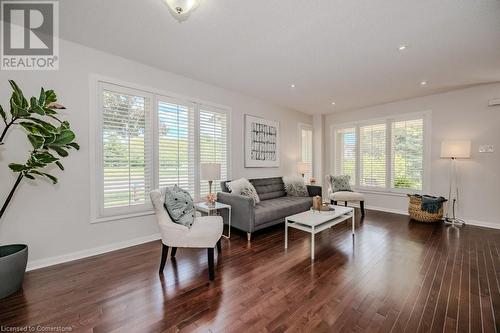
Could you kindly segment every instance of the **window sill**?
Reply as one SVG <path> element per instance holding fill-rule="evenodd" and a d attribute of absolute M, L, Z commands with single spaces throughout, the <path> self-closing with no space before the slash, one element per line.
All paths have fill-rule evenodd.
<path fill-rule="evenodd" d="M 124 214 L 110 216 L 98 217 L 93 218 L 90 223 L 94 224 L 113 221 L 118 220 L 127 219 L 137 217 L 145 216 L 154 215 L 154 211 L 153 210 L 149 210 L 147 211 L 139 212 Z"/>

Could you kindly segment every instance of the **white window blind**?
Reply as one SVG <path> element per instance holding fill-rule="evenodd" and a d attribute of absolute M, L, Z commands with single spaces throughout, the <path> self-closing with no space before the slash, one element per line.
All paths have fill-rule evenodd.
<path fill-rule="evenodd" d="M 356 184 L 356 160 L 357 150 L 356 127 L 349 127 L 347 128 L 336 129 L 334 134 L 335 136 L 335 175 L 349 175 L 351 184 Z"/>
<path fill-rule="evenodd" d="M 412 120 L 396 121 L 392 123 L 391 147 L 392 163 L 392 187 L 398 189 L 407 189 L 422 190 L 423 173 L 424 143 L 424 123 L 423 119 L 414 119 Z"/>
<path fill-rule="evenodd" d="M 195 162 L 194 158 L 195 154 L 194 140 L 194 111 L 190 104 L 164 98 L 161 98 L 158 102 L 157 108 L 158 118 L 158 178 L 160 187 L 176 185 L 188 191 L 194 198 L 195 188 Z"/>
<path fill-rule="evenodd" d="M 194 200 L 199 201 L 208 193 L 208 181 L 200 181 L 200 163 L 216 162 L 221 164 L 221 181 L 230 178 L 229 148 L 230 120 L 230 110 L 196 102 L 188 98 L 170 97 L 147 90 L 125 87 L 121 83 L 115 84 L 107 81 L 96 81 L 97 103 L 95 118 L 95 145 L 90 145 L 96 160 L 91 166 L 94 179 L 92 183 L 91 212 L 92 222 L 101 222 L 120 218 L 149 214 L 153 211 L 148 193 L 153 189 L 176 185 L 190 192 Z M 219 180 L 214 183 L 213 191 L 220 191 Z"/>
<path fill-rule="evenodd" d="M 225 111 L 214 108 L 201 105 L 199 108 L 199 153 L 200 163 L 221 163 L 221 180 L 227 180 L 229 176 L 228 171 L 229 167 L 228 162 L 228 115 Z M 201 180 L 199 196 L 202 200 L 209 191 L 208 185 L 208 181 Z M 215 179 L 212 189 L 213 194 L 220 191 L 220 182 Z"/>
<path fill-rule="evenodd" d="M 386 124 L 384 123 L 364 126 L 360 126 L 360 186 L 384 188 L 386 187 L 386 140 Z"/>
<path fill-rule="evenodd" d="M 304 180 L 308 180 L 312 177 L 313 173 L 312 162 L 313 164 L 313 131 L 312 127 L 305 125 L 300 125 L 301 150 L 301 162 L 310 164 L 310 171 L 304 175 Z"/>
<path fill-rule="evenodd" d="M 102 85 L 101 93 L 102 103 L 102 181 L 103 189 L 102 194 L 101 209 L 107 209 L 119 207 L 129 207 L 145 205 L 147 201 L 147 197 L 151 184 L 152 158 L 151 153 L 152 149 L 150 120 L 152 98 L 142 92 L 111 85 Z"/>

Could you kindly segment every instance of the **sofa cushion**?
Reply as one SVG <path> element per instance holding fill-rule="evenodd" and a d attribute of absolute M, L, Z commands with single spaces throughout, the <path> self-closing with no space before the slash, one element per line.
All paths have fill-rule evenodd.
<path fill-rule="evenodd" d="M 278 198 L 264 200 L 255 206 L 255 225 L 259 225 L 271 221 L 283 218 L 301 212 L 308 210 L 312 207 L 312 197 L 299 197 L 285 196 Z"/>
<path fill-rule="evenodd" d="M 261 202 L 260 201 L 259 197 L 254 187 L 248 180 L 244 178 L 242 178 L 229 182 L 225 184 L 228 189 L 229 189 L 231 193 L 236 194 L 243 195 L 252 198 L 254 202 L 254 204 Z"/>
<path fill-rule="evenodd" d="M 298 175 L 294 175 L 292 176 L 287 176 L 283 177 L 283 181 L 285 185 L 285 190 L 288 196 L 304 197 L 308 197 L 309 196 L 307 187 L 306 186 L 303 177 L 302 177 Z"/>
<path fill-rule="evenodd" d="M 282 177 L 275 177 L 271 178 L 251 179 L 250 181 L 255 188 L 259 196 L 260 200 L 267 200 L 286 196 L 286 194 Z"/>

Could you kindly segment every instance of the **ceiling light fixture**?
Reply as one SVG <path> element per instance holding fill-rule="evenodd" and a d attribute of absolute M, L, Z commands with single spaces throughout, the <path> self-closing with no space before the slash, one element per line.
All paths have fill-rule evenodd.
<path fill-rule="evenodd" d="M 427 81 L 422 81 L 421 80 L 420 85 L 423 86 L 427 85 Z"/>
<path fill-rule="evenodd" d="M 400 45 L 398 49 L 400 50 L 398 51 L 403 51 L 407 49 L 409 47 L 406 45 Z"/>
<path fill-rule="evenodd" d="M 198 7 L 199 3 L 200 0 L 164 0 L 165 2 L 168 6 L 173 16 L 180 21 L 186 20 L 190 13 L 191 12 Z"/>
<path fill-rule="evenodd" d="M 290 86 L 291 88 L 295 88 L 297 86 L 295 84 L 291 84 Z"/>
<path fill-rule="evenodd" d="M 330 104 L 334 105 L 337 103 L 333 102 Z"/>

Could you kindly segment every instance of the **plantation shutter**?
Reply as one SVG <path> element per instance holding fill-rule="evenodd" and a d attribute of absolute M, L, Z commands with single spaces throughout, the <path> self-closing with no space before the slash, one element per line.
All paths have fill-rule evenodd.
<path fill-rule="evenodd" d="M 352 127 L 348 128 L 344 128 L 335 130 L 335 158 L 335 175 L 350 175 L 350 181 L 352 185 L 356 184 L 356 148 L 357 144 L 356 133 L 356 127 Z"/>
<path fill-rule="evenodd" d="M 392 163 L 392 187 L 398 189 L 407 189 L 422 190 L 423 176 L 424 130 L 424 123 L 423 119 L 415 119 L 413 120 L 396 121 L 392 123 L 391 147 Z"/>
<path fill-rule="evenodd" d="M 185 103 L 163 97 L 159 99 L 157 107 L 158 117 L 158 176 L 160 189 L 162 187 L 176 185 L 188 191 L 194 198 L 195 190 L 195 149 L 194 144 L 195 140 L 194 131 L 194 112 L 193 108 L 189 103 Z"/>
<path fill-rule="evenodd" d="M 199 154 L 200 163 L 221 163 L 221 180 L 227 180 L 229 176 L 228 172 L 229 168 L 228 157 L 228 124 L 229 120 L 228 115 L 224 110 L 220 110 L 216 108 L 200 105 L 199 120 Z M 204 180 L 200 180 L 200 189 L 199 195 L 202 200 L 209 192 L 208 181 Z M 220 180 L 214 180 L 212 190 L 213 193 L 220 191 Z"/>
<path fill-rule="evenodd" d="M 152 172 L 152 132 L 149 125 L 150 121 L 152 102 L 152 97 L 144 93 L 108 84 L 103 84 L 101 92 L 102 104 L 102 151 L 103 177 L 102 208 L 135 207 L 146 204 L 151 185 L 150 181 Z"/>
<path fill-rule="evenodd" d="M 313 131 L 310 126 L 300 125 L 301 145 L 301 162 L 310 164 L 310 171 L 304 175 L 304 180 L 308 180 L 312 177 L 313 171 L 312 167 L 313 157 L 313 152 L 312 154 L 313 146 Z"/>
<path fill-rule="evenodd" d="M 386 124 L 384 123 L 364 126 L 360 126 L 360 186 L 382 188 L 386 188 L 386 141 Z"/>

